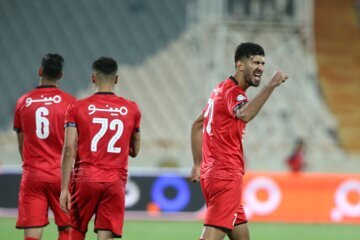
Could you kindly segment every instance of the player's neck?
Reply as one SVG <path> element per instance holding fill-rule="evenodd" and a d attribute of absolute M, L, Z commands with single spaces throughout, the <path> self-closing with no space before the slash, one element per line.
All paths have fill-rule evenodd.
<path fill-rule="evenodd" d="M 233 75 L 233 76 L 237 81 L 239 87 L 245 91 L 249 86 L 249 85 L 245 80 L 242 74 L 241 74 L 237 72 L 236 71 Z"/>
<path fill-rule="evenodd" d="M 114 86 L 112 85 L 97 85 L 96 88 L 96 92 L 114 92 Z"/>
<path fill-rule="evenodd" d="M 57 81 L 51 80 L 44 78 L 40 78 L 39 85 L 40 86 L 57 86 Z"/>

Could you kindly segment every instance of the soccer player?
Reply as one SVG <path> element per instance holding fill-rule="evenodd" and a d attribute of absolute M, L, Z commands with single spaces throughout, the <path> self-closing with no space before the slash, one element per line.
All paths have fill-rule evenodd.
<path fill-rule="evenodd" d="M 64 135 L 63 123 L 64 123 L 66 109 L 69 104 L 75 101 L 74 97 L 57 88 L 57 83 L 62 77 L 62 72 L 64 61 L 63 57 L 58 54 L 49 54 L 42 57 L 41 66 L 38 71 L 40 82 L 38 87 L 19 98 L 16 105 L 14 120 L 14 129 L 17 133 L 18 144 L 23 163 L 23 171 L 20 188 L 19 197 L 18 216 L 16 228 L 20 229 L 24 229 L 24 235 L 26 240 L 32 240 L 41 239 L 43 227 L 48 225 L 48 208 L 50 207 L 54 214 L 55 222 L 58 227 L 60 240 L 69 239 L 70 220 L 67 214 L 62 211 L 58 200 L 60 193 L 60 165 Z"/>
<path fill-rule="evenodd" d="M 65 139 L 62 163 L 62 187 L 60 201 L 62 209 L 70 212 L 71 223 L 72 227 L 70 234 L 72 240 L 84 240 L 89 220 L 95 214 L 95 231 L 99 240 L 121 237 L 124 217 L 125 199 L 125 188 L 127 177 L 128 156 L 136 157 L 140 147 L 140 123 L 141 113 L 136 103 L 114 94 L 114 85 L 118 82 L 117 67 L 116 61 L 107 57 L 101 57 L 92 64 L 93 71 L 92 80 L 96 87 L 96 93 L 89 97 L 75 102 L 68 107 L 65 123 Z M 69 193 L 70 174 L 74 162 L 71 180 L 71 188 Z"/>
<path fill-rule="evenodd" d="M 250 86 L 259 87 L 265 63 L 265 53 L 262 47 L 258 44 L 247 42 L 239 45 L 235 52 L 235 73 L 231 76 L 217 85 L 211 94 L 205 108 L 193 123 L 191 134 L 191 142 L 194 164 L 188 180 L 194 182 L 200 182 L 207 208 L 203 232 L 200 239 L 207 240 L 221 240 L 227 235 L 232 240 L 248 240 L 249 236 L 247 221 L 241 201 L 244 170 L 243 141 L 246 123 L 254 118 L 277 86 L 287 80 L 288 76 L 278 70 L 255 98 L 249 101 L 245 92 Z"/>

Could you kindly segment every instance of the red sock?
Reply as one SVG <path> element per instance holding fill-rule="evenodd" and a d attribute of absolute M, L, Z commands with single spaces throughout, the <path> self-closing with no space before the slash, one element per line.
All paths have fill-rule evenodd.
<path fill-rule="evenodd" d="M 70 240 L 84 240 L 85 238 L 85 234 L 77 230 L 72 228 L 70 231 Z"/>
<path fill-rule="evenodd" d="M 59 235 L 58 240 L 70 240 L 70 228 L 66 229 L 64 229 L 59 231 Z"/>
<path fill-rule="evenodd" d="M 40 240 L 37 238 L 29 237 L 25 237 L 25 240 Z"/>

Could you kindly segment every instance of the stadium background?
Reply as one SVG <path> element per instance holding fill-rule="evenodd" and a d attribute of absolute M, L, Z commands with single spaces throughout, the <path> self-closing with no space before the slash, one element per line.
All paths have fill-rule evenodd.
<path fill-rule="evenodd" d="M 13 233 L 21 161 L 17 151 L 16 135 L 12 131 L 12 117 L 16 99 L 38 84 L 37 71 L 41 57 L 48 52 L 59 52 L 65 59 L 64 77 L 59 86 L 80 99 L 94 92 L 90 82 L 92 60 L 100 56 L 113 56 L 118 62 L 120 80 L 116 92 L 138 102 L 142 111 L 142 148 L 138 158 L 130 160 L 130 179 L 127 193 L 127 217 L 129 225 L 144 225 L 140 220 L 174 220 L 170 227 L 174 235 L 179 224 L 188 224 L 176 221 L 198 221 L 203 217 L 203 202 L 198 185 L 190 185 L 183 181 L 192 164 L 189 137 L 191 123 L 203 107 L 214 85 L 233 73 L 233 50 L 241 41 L 256 41 L 266 49 L 266 68 L 262 86 L 276 69 L 282 69 L 290 75 L 290 80 L 276 91 L 256 119 L 248 125 L 245 140 L 246 165 L 249 172 L 246 202 L 252 217 L 255 239 L 276 238 L 289 239 L 285 232 L 294 226 L 316 232 L 314 225 L 283 225 L 278 223 L 332 223 L 325 228 L 339 229 L 342 238 L 336 238 L 336 231 L 321 231 L 315 239 L 360 239 L 360 39 L 359 39 L 359 2 L 354 0 L 48 0 L 21 1 L 22 0 L 0 0 L 0 232 Z M 303 139 L 306 145 L 305 158 L 308 166 L 303 174 L 289 174 L 286 162 L 297 139 Z M 201 222 L 189 226 L 197 226 L 191 236 L 196 239 L 201 229 Z M 308 199 L 308 205 L 302 208 L 295 202 Z M 249 89 L 249 96 L 254 96 L 259 89 Z M 156 222 L 150 227 L 152 230 L 165 222 Z M 262 238 L 257 232 L 270 231 Z M 138 239 L 129 233 L 129 239 Z M 256 212 L 258 208 L 266 212 Z"/>

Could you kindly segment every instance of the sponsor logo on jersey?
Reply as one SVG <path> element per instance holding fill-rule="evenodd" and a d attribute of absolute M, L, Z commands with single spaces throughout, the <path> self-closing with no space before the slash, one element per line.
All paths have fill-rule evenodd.
<path fill-rule="evenodd" d="M 109 107 L 109 105 L 106 105 L 106 108 L 96 108 L 96 106 L 92 104 L 88 106 L 89 114 L 90 115 L 94 114 L 97 111 L 104 112 L 108 112 L 113 116 L 118 116 L 119 114 L 125 116 L 123 115 L 127 115 L 128 111 L 128 110 L 125 106 L 119 107 Z"/>
<path fill-rule="evenodd" d="M 28 107 L 33 103 L 40 103 L 40 102 L 45 104 L 46 105 L 51 105 L 53 103 L 60 103 L 61 101 L 61 96 L 57 95 L 48 97 L 44 97 L 42 94 L 40 99 L 33 99 L 30 97 L 27 98 L 25 102 L 26 102 L 26 107 Z"/>

